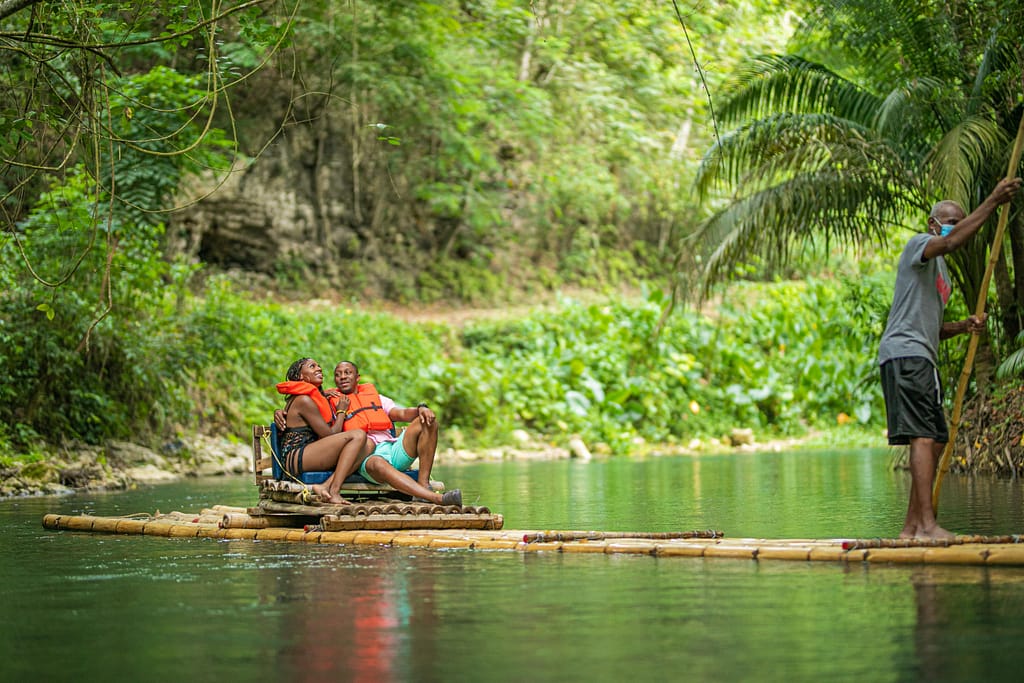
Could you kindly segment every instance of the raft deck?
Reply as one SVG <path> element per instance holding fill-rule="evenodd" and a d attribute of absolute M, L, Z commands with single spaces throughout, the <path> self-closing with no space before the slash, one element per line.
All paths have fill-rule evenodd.
<path fill-rule="evenodd" d="M 880 539 L 778 539 L 724 538 L 717 530 L 667 533 L 505 530 L 501 528 L 410 528 L 326 530 L 319 526 L 247 528 L 235 526 L 232 517 L 262 519 L 249 514 L 251 508 L 216 506 L 194 513 L 176 512 L 143 516 L 109 517 L 45 514 L 42 523 L 46 529 L 188 538 L 209 538 L 353 545 L 531 552 L 629 554 L 659 557 L 690 557 L 756 560 L 818 561 L 839 563 L 930 564 L 1024 566 L 1024 536 L 979 537 L 962 535 L 951 541 Z"/>

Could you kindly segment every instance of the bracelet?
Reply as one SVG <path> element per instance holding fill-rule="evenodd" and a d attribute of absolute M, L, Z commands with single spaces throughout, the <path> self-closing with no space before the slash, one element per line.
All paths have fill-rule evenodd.
<path fill-rule="evenodd" d="M 417 408 L 425 408 L 429 409 L 429 406 L 425 403 L 422 402 L 418 404 Z"/>

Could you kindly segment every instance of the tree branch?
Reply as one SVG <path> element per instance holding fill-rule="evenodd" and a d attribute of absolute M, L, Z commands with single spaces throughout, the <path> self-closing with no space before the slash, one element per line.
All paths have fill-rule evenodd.
<path fill-rule="evenodd" d="M 7 17 L 32 5 L 37 4 L 41 0 L 0 0 L 0 20 L 6 19 Z"/>

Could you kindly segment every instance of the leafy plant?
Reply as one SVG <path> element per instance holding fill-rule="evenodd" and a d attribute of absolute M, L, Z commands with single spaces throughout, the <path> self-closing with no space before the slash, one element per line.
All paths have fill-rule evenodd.
<path fill-rule="evenodd" d="M 1024 331 L 1016 337 L 1015 343 L 1020 348 L 1009 354 L 1002 362 L 997 370 L 997 377 L 1001 379 L 1006 379 L 1018 376 L 1024 373 Z"/>

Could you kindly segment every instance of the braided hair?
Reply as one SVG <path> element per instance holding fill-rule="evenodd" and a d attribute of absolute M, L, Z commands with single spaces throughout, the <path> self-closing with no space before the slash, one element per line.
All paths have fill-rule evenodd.
<path fill-rule="evenodd" d="M 299 381 L 301 378 L 301 374 L 302 366 L 308 361 L 314 360 L 311 358 L 305 357 L 297 360 L 290 366 L 286 374 L 286 379 L 290 381 Z"/>

